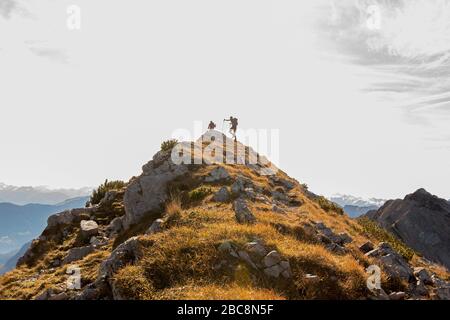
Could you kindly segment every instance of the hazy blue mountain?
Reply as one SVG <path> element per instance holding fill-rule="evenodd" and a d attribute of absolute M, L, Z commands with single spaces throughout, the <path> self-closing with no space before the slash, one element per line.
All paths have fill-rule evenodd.
<path fill-rule="evenodd" d="M 33 204 L 23 205 L 23 206 L 10 203 L 0 203 L 0 253 L 7 253 L 20 248 L 26 243 L 38 236 L 42 231 L 46 225 L 47 218 L 51 215 L 72 208 L 84 207 L 88 197 L 79 197 L 73 199 L 67 200 L 58 204 L 54 205 Z"/>
<path fill-rule="evenodd" d="M 5 273 L 15 268 L 18 260 L 24 255 L 30 246 L 32 242 L 28 242 L 22 246 L 19 250 L 15 252 L 15 254 L 10 257 L 5 263 L 0 266 L 0 275 Z"/>
<path fill-rule="evenodd" d="M 13 250 L 6 253 L 0 253 L 0 268 L 3 265 L 17 253 L 17 250 Z"/>
<path fill-rule="evenodd" d="M 376 210 L 380 207 L 374 205 L 372 206 L 363 206 L 363 207 L 351 205 L 345 205 L 343 208 L 344 210 L 350 217 L 355 218 L 365 214 L 370 211 L 372 210 Z"/>
<path fill-rule="evenodd" d="M 18 205 L 24 205 L 32 203 L 35 204 L 48 204 L 55 205 L 67 199 L 88 196 L 91 192 L 91 188 L 69 189 L 52 189 L 40 186 L 36 187 L 20 186 L 13 186 L 0 183 L 0 203 L 6 202 Z"/>

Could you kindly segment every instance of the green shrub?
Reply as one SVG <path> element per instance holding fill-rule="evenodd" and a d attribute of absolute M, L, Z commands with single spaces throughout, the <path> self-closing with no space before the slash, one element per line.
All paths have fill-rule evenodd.
<path fill-rule="evenodd" d="M 301 187 L 304 191 L 308 191 L 308 187 L 309 188 L 307 184 L 306 183 L 302 183 L 301 186 Z"/>
<path fill-rule="evenodd" d="M 202 200 L 207 196 L 212 193 L 212 189 L 208 187 L 201 186 L 189 192 L 188 195 L 190 202 L 197 202 Z"/>
<path fill-rule="evenodd" d="M 109 181 L 106 179 L 104 183 L 94 190 L 87 204 L 87 206 L 99 204 L 101 200 L 105 197 L 106 193 L 113 190 L 118 191 L 125 187 L 126 183 L 122 181 L 118 180 L 114 181 Z"/>
<path fill-rule="evenodd" d="M 162 142 L 161 146 L 161 150 L 164 151 L 169 151 L 173 149 L 178 143 L 178 140 L 174 139 L 170 139 L 172 140 L 169 140 Z"/>
<path fill-rule="evenodd" d="M 338 205 L 322 196 L 320 196 L 315 199 L 315 200 L 319 205 L 321 208 L 327 212 L 331 212 L 330 211 L 343 215 L 344 213 L 343 209 Z"/>
<path fill-rule="evenodd" d="M 386 242 L 390 244 L 393 249 L 409 261 L 416 254 L 414 250 L 409 247 L 391 233 L 384 229 L 375 222 L 366 217 L 361 217 L 357 219 L 358 222 L 366 233 L 371 235 L 376 238 L 380 242 Z"/>

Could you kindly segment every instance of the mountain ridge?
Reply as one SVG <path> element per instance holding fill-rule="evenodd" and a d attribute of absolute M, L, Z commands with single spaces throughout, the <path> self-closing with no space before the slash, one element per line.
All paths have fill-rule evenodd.
<path fill-rule="evenodd" d="M 401 297 L 419 299 L 450 299 L 450 293 L 447 289 L 449 276 L 448 272 L 415 256 L 407 257 L 396 251 L 394 243 L 382 242 L 378 235 L 342 213 L 342 209 L 332 202 L 307 190 L 307 186 L 274 167 L 250 148 L 211 130 L 199 143 L 189 142 L 164 147 L 142 168 L 142 172 L 128 181 L 125 187 L 106 189 L 102 200 L 90 207 L 70 210 L 49 217 L 46 228 L 20 260 L 16 269 L 0 277 L 0 298 L 52 300 L 137 299 L 395 299 Z M 383 290 L 368 289 L 366 268 L 377 263 L 384 269 L 380 279 Z M 79 267 L 81 278 L 79 291 L 65 288 L 67 269 L 72 266 Z M 228 149 L 233 149 L 232 163 L 217 161 L 218 156 L 225 155 Z M 34 277 L 24 290 L 21 282 L 29 277 Z M 420 278 L 427 274 L 431 280 L 424 283 Z M 181 154 L 188 163 L 175 161 Z M 416 273 L 415 267 L 420 267 L 424 270 Z"/>
<path fill-rule="evenodd" d="M 433 195 L 422 188 L 410 194 L 406 195 L 403 199 L 389 200 L 379 210 L 368 212 L 366 215 L 368 218 L 377 222 L 384 228 L 394 234 L 407 244 L 431 260 L 444 265 L 450 269 L 450 203 L 446 200 Z"/>

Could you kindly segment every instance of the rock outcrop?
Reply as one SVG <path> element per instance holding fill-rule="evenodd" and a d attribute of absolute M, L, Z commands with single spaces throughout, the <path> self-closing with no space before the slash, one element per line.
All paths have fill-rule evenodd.
<path fill-rule="evenodd" d="M 366 214 L 368 218 L 375 221 L 384 228 L 398 237 L 406 244 L 430 260 L 441 264 L 450 269 L 450 204 L 445 200 L 432 195 L 423 189 L 419 189 L 415 193 L 408 195 L 402 200 L 392 200 L 385 203 L 379 210 L 370 212 Z"/>
<path fill-rule="evenodd" d="M 168 193 L 167 191 L 168 183 L 188 172 L 188 165 L 182 164 L 175 164 L 172 160 L 171 156 L 172 150 L 158 152 L 154 157 L 152 161 L 143 166 L 143 173 L 138 177 L 132 180 L 127 188 L 124 197 L 124 202 L 126 213 L 124 217 L 123 224 L 125 229 L 132 225 L 138 223 L 147 213 L 152 212 L 161 211 L 168 198 Z"/>

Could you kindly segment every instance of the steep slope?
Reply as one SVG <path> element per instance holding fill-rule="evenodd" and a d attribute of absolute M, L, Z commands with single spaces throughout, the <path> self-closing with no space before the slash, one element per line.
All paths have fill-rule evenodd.
<path fill-rule="evenodd" d="M 84 206 L 89 197 L 80 197 L 78 198 L 71 199 L 55 205 L 30 204 L 22 206 L 9 203 L 0 203 L 0 238 L 7 239 L 8 241 L 0 242 L 0 252 L 7 252 L 14 248 L 20 248 L 25 243 L 30 241 L 35 237 L 40 234 L 45 227 L 47 218 L 51 215 L 65 210 Z"/>
<path fill-rule="evenodd" d="M 378 243 L 379 239 L 357 222 L 342 214 L 340 208 L 324 198 L 305 190 L 304 186 L 240 143 L 236 143 L 212 130 L 197 144 L 185 143 L 172 149 L 159 151 L 144 167 L 140 176 L 132 178 L 124 189 L 109 191 L 98 205 L 89 208 L 75 209 L 49 217 L 47 227 L 18 263 L 18 268 L 0 277 L 0 298 L 7 299 L 279 299 L 334 299 L 389 298 L 383 290 L 370 291 L 366 285 L 367 275 L 364 269 L 376 263 L 383 267 L 382 286 L 392 297 L 427 298 L 445 299 L 450 297 L 447 280 L 449 276 L 445 271 L 416 257 L 403 257 L 386 242 L 373 247 L 369 242 Z M 80 287 L 77 291 L 67 287 L 68 271 L 75 269 L 80 272 Z M 413 266 L 426 267 L 419 273 L 414 271 Z M 228 160 L 225 165 L 220 158 L 223 154 Z M 192 163 L 178 163 L 180 157 Z M 426 283 L 421 278 L 428 276 Z M 396 291 L 407 291 L 403 295 Z"/>
<path fill-rule="evenodd" d="M 407 195 L 403 200 L 398 199 L 389 201 L 378 210 L 367 213 L 367 217 L 375 221 L 388 230 L 397 236 L 404 242 L 430 260 L 442 264 L 450 269 L 450 204 L 445 200 L 432 195 L 424 189 L 419 189 L 415 193 Z"/>

